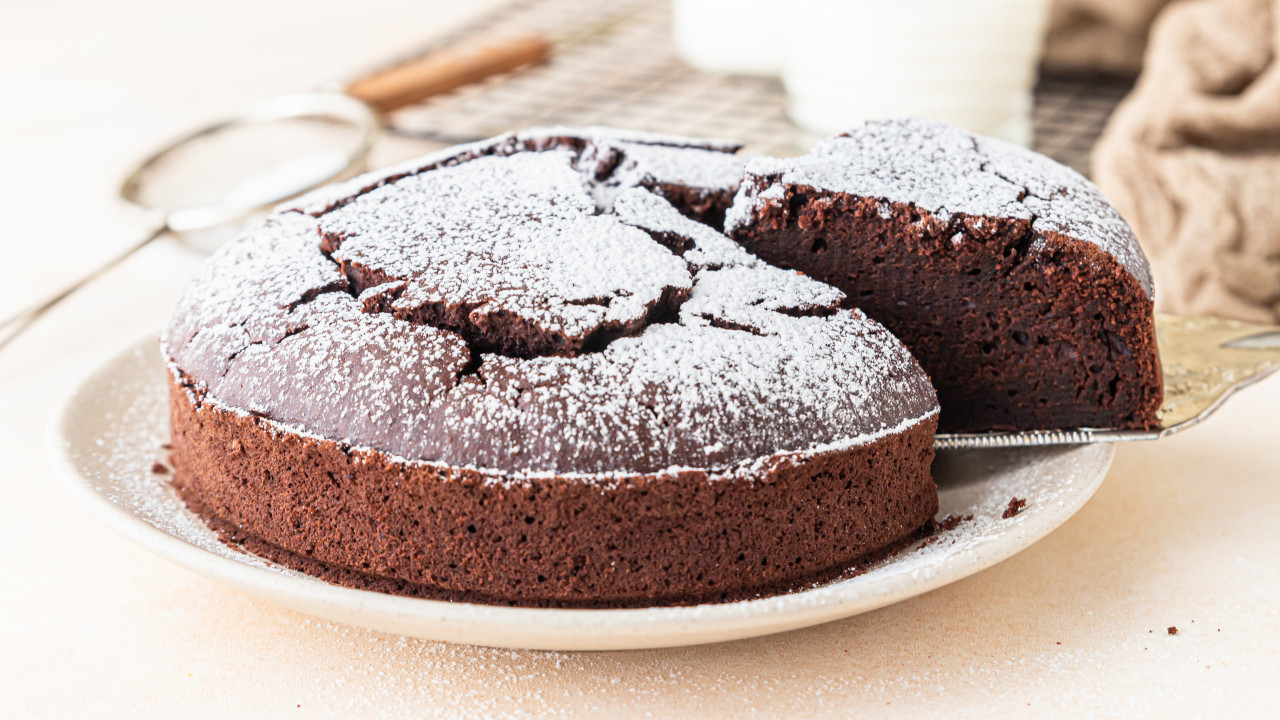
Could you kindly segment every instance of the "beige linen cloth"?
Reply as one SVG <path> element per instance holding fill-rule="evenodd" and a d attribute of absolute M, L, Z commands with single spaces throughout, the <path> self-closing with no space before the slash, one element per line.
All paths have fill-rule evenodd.
<path fill-rule="evenodd" d="M 1220 316 L 1259 322 L 1280 322 L 1280 63 L 1275 60 L 1280 41 L 1276 19 L 1280 17 L 1280 0 L 1182 0 L 1169 6 L 1154 24 L 1139 82 L 1111 119 L 1093 154 L 1094 179 L 1134 228 L 1154 267 L 1158 308 L 1172 312 Z"/>
<path fill-rule="evenodd" d="M 1170 0 L 1055 0 L 1051 8 L 1048 33 L 1044 51 L 1044 64 L 1053 71 L 1136 75 L 1140 69 L 1149 29 L 1156 16 Z"/>

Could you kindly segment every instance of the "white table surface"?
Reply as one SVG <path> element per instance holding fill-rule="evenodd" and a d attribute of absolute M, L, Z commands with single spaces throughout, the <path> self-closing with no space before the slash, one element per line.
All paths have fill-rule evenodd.
<path fill-rule="evenodd" d="M 1082 512 L 1038 545 L 989 571 L 908 602 L 841 622 L 767 638 L 680 650 L 581 654 L 504 651 L 437 644 L 329 624 L 251 599 L 161 561 L 110 533 L 56 485 L 43 450 L 50 405 L 75 378 L 118 348 L 158 329 L 201 256 L 168 240 L 147 250 L 67 303 L 0 357 L 0 692 L 0 717 L 538 717 L 704 717 L 1137 716 L 1276 717 L 1280 710 L 1280 379 L 1273 378 L 1234 400 L 1211 423 L 1165 442 L 1121 447 L 1109 479 Z M 315 85 L 403 50 L 485 4 L 413 0 L 342 3 L 282 1 L 74 3 L 10 2 L 0 12 L 0 220 L 4 273 L 0 317 L 128 244 L 131 226 L 113 202 L 113 189 L 127 165 L 163 138 L 255 99 Z"/>

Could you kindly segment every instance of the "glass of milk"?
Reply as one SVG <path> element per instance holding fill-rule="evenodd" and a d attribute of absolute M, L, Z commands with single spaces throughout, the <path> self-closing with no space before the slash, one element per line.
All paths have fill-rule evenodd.
<path fill-rule="evenodd" d="M 1050 0 L 792 0 L 787 4 L 785 50 L 780 73 L 788 94 L 788 111 L 795 124 L 817 137 L 842 132 L 871 119 L 904 116 L 928 117 L 980 133 L 1028 146 L 1032 141 L 1031 106 Z"/>
<path fill-rule="evenodd" d="M 677 50 L 681 58 L 697 69 L 715 73 L 774 76 L 778 75 L 784 56 L 785 19 L 787 12 L 786 5 L 775 0 L 672 0 L 672 31 Z"/>

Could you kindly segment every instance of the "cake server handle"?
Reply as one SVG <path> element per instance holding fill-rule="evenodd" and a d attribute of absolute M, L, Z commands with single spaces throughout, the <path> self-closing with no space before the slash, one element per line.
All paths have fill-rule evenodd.
<path fill-rule="evenodd" d="M 22 310 L 0 321 L 0 351 L 12 342 L 25 330 L 55 306 L 80 289 L 103 275 L 167 232 L 169 228 L 165 222 L 155 222 L 131 245 L 53 295 L 35 305 Z"/>

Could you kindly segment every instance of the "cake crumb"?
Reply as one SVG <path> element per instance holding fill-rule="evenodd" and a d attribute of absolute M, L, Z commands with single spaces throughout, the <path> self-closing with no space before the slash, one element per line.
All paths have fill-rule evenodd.
<path fill-rule="evenodd" d="M 947 514 L 942 520 L 934 522 L 934 532 L 943 532 L 952 530 L 959 526 L 962 522 L 966 522 L 973 519 L 973 515 L 958 516 L 951 514 Z"/>
<path fill-rule="evenodd" d="M 1175 626 L 1171 626 L 1167 628 L 1168 635 L 1178 635 L 1178 628 Z"/>
<path fill-rule="evenodd" d="M 1003 519 L 1008 519 L 1017 515 L 1027 505 L 1027 501 L 1024 499 L 1013 497 L 1010 501 L 1002 516 Z"/>
<path fill-rule="evenodd" d="M 151 469 L 151 473 L 160 475 L 169 473 L 168 467 L 158 461 L 153 463 Z"/>
<path fill-rule="evenodd" d="M 953 530 L 961 524 L 973 520 L 973 514 L 960 516 L 949 514 L 942 519 L 931 521 L 931 525 L 927 530 L 927 536 L 916 548 L 916 550 L 921 550 L 939 541 L 938 534 Z"/>

